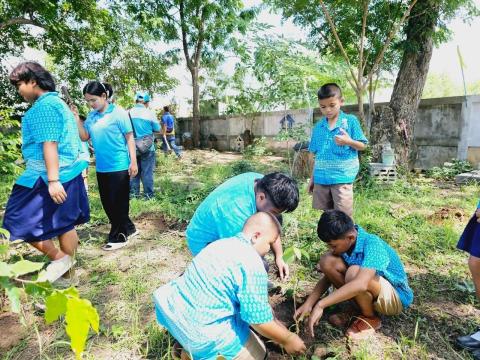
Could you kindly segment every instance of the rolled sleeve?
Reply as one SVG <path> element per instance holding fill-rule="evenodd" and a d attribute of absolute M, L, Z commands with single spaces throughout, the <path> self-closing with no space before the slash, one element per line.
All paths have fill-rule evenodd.
<path fill-rule="evenodd" d="M 366 243 L 364 251 L 364 258 L 362 262 L 361 267 L 375 269 L 378 275 L 383 276 L 389 264 L 390 260 L 389 254 L 385 248 L 380 241 L 373 241 L 373 239 Z"/>
<path fill-rule="evenodd" d="M 132 125 L 129 117 L 127 113 L 126 112 L 122 112 L 120 116 L 120 113 L 117 120 L 118 121 L 119 127 L 123 135 L 133 132 Z"/>
<path fill-rule="evenodd" d="M 238 296 L 240 307 L 240 316 L 242 320 L 250 324 L 262 324 L 273 320 L 273 316 L 271 308 L 268 301 L 267 276 L 265 272 L 261 273 L 245 273 L 243 281 L 239 289 Z"/>
<path fill-rule="evenodd" d="M 318 139 L 317 141 L 318 136 L 317 131 L 317 126 L 315 126 L 312 131 L 312 134 L 308 149 L 308 151 L 315 154 L 318 151 L 317 144 Z"/>
<path fill-rule="evenodd" d="M 350 121 L 351 127 L 351 131 L 350 135 L 353 140 L 368 144 L 368 141 L 364 134 L 359 122 L 355 115 L 351 115 Z"/>

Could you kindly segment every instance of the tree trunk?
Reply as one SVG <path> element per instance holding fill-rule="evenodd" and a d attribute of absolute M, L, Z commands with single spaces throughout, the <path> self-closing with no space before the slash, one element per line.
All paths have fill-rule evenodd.
<path fill-rule="evenodd" d="M 194 147 L 200 147 L 200 119 L 199 96 L 200 96 L 199 89 L 199 84 L 198 73 L 199 75 L 198 67 L 193 67 L 191 70 L 193 90 L 193 109 L 192 132 L 192 136 Z"/>
<path fill-rule="evenodd" d="M 407 35 L 404 46 L 404 51 L 401 64 L 390 101 L 389 106 L 380 108 L 373 118 L 370 136 L 370 140 L 372 144 L 373 159 L 379 161 L 381 152 L 381 144 L 387 141 L 391 143 L 395 153 L 396 164 L 407 169 L 412 169 L 416 159 L 416 152 L 414 148 L 414 129 L 418 107 L 426 80 L 433 47 L 432 35 L 440 15 L 438 1 L 434 0 L 423 0 L 414 6 L 406 28 Z"/>
<path fill-rule="evenodd" d="M 363 93 L 361 90 L 355 89 L 356 97 L 357 97 L 358 113 L 358 117 L 362 126 L 362 128 L 366 129 L 366 120 L 364 110 Z"/>

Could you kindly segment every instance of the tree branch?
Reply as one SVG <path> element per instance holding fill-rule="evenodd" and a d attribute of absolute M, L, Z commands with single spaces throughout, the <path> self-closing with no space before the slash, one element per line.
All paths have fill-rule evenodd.
<path fill-rule="evenodd" d="M 204 25 L 207 12 L 204 7 L 209 5 L 205 5 L 202 9 L 201 16 L 200 25 L 198 31 L 198 38 L 195 51 L 194 58 L 194 66 L 198 67 L 200 61 L 202 49 L 203 49 L 204 35 Z"/>
<path fill-rule="evenodd" d="M 33 25 L 41 28 L 45 28 L 46 27 L 34 19 L 32 18 L 29 19 L 21 17 L 16 17 L 18 18 L 13 18 L 3 23 L 0 23 L 0 30 L 2 30 L 7 27 L 15 25 Z"/>
<path fill-rule="evenodd" d="M 335 25 L 332 19 L 328 10 L 325 5 L 323 0 L 319 0 L 322 7 L 322 10 L 329 24 L 336 41 L 340 49 L 342 54 L 345 59 L 351 75 L 355 83 L 357 88 L 361 85 L 357 81 L 357 77 L 356 77 L 351 65 L 349 58 L 345 50 L 336 30 Z"/>
<path fill-rule="evenodd" d="M 409 15 L 413 7 L 417 2 L 417 0 L 412 0 L 412 1 L 407 10 L 403 15 L 399 22 L 393 26 L 390 32 L 382 49 L 375 60 L 369 73 L 363 84 L 364 87 L 369 82 L 373 75 L 377 70 L 380 64 L 383 59 L 384 54 L 386 50 L 390 44 L 402 23 L 404 22 Z"/>
<path fill-rule="evenodd" d="M 362 82 L 363 73 L 365 69 L 366 62 L 366 60 L 364 64 L 363 54 L 364 56 L 364 42 L 366 30 L 366 25 L 368 12 L 369 0 L 365 0 L 364 3 L 362 21 L 362 26 L 360 44 L 359 54 L 358 75 L 358 83 Z"/>
<path fill-rule="evenodd" d="M 191 72 L 192 71 L 193 65 L 191 60 L 190 57 L 188 49 L 187 32 L 187 26 L 185 22 L 184 5 L 184 0 L 180 0 L 180 21 L 182 37 L 182 41 L 183 49 L 187 65 L 187 66 Z"/>

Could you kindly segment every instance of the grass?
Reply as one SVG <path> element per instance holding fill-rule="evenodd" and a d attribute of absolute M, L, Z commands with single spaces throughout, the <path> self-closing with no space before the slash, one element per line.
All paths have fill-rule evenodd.
<path fill-rule="evenodd" d="M 473 331 L 480 320 L 477 300 L 472 292 L 465 254 L 455 249 L 458 237 L 476 205 L 479 189 L 478 185 L 458 186 L 421 177 L 398 181 L 393 186 L 381 186 L 365 181 L 355 186 L 355 220 L 365 229 L 380 236 L 397 250 L 406 266 L 415 295 L 414 305 L 403 314 L 385 319 L 384 327 L 374 341 L 355 345 L 347 344 L 340 331 L 322 321 L 317 330 L 318 337 L 309 344 L 311 352 L 318 345 L 328 347 L 330 359 L 430 359 L 434 358 L 457 359 L 470 359 L 470 354 L 456 350 L 452 345 L 455 336 Z M 180 163 L 172 157 L 159 156 L 155 178 L 156 196 L 151 201 L 131 200 L 131 216 L 138 221 L 151 221 L 146 218 L 147 214 L 161 216 L 167 227 L 162 230 L 151 229 L 142 233 L 141 239 L 130 246 L 124 251 L 105 254 L 97 250 L 105 238 L 107 221 L 99 200 L 94 171 L 90 173 L 90 198 L 92 221 L 80 229 L 82 244 L 78 258 L 79 266 L 84 271 L 79 289 L 83 297 L 90 299 L 101 313 L 101 333 L 90 338 L 85 359 L 130 358 L 169 359 L 173 339 L 155 323 L 151 295 L 154 289 L 181 273 L 189 260 L 185 250 L 183 230 L 198 204 L 219 184 L 229 177 L 247 171 L 287 170 L 287 160 L 254 157 L 248 161 L 238 157 L 227 163 L 219 162 L 215 153 L 195 151 Z M 302 201 L 296 211 L 284 216 L 284 248 L 294 245 L 307 251 L 311 259 L 304 258 L 292 266 L 292 279 L 282 286 L 282 301 L 274 310 L 286 313 L 293 311 L 292 296 L 297 296 L 299 301 L 314 285 L 318 276 L 313 268 L 326 247 L 316 236 L 316 223 L 320 212 L 311 208 L 311 198 L 306 191 L 307 180 L 299 180 Z M 46 326 L 36 317 L 42 336 L 50 336 L 40 355 L 33 334 L 0 356 L 1 360 L 38 358 L 45 359 L 72 358 L 65 343 L 66 337 L 60 326 Z M 10 178 L 2 178 L 0 182 L 0 203 L 5 205 L 14 180 Z M 31 259 L 35 254 L 23 246 L 16 253 Z M 298 291 L 294 294 L 292 290 L 298 284 Z"/>

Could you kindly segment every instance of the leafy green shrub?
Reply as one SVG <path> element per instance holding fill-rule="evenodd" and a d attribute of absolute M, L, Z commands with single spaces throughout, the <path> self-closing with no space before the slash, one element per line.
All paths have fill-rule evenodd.
<path fill-rule="evenodd" d="M 253 140 L 253 144 L 249 145 L 245 148 L 243 152 L 243 156 L 247 159 L 250 159 L 256 157 L 262 156 L 271 155 L 271 152 L 268 150 L 266 138 L 264 137 L 259 137 L 261 138 L 256 138 Z"/>
<path fill-rule="evenodd" d="M 0 174 L 5 175 L 16 175 L 20 173 L 22 169 L 18 164 L 18 160 L 21 159 L 21 145 L 20 122 L 12 118 L 12 109 L 6 108 L 8 109 L 0 109 L 0 164 Z"/>
<path fill-rule="evenodd" d="M 40 262 L 34 262 L 24 259 L 14 262 L 9 261 L 8 256 L 9 245 L 4 243 L 0 243 L 0 301 L 0 312 L 3 301 L 2 297 L 7 297 L 9 301 L 11 311 L 18 314 L 22 313 L 22 306 L 21 302 L 24 296 L 36 296 L 45 299 L 45 320 L 47 324 L 57 321 L 61 316 L 65 316 L 65 330 L 71 341 L 70 345 L 76 356 L 76 359 L 81 359 L 85 346 L 90 328 L 92 328 L 95 332 L 99 333 L 99 316 L 97 311 L 89 301 L 80 297 L 77 289 L 73 287 L 63 290 L 54 289 L 49 282 L 44 282 L 37 280 L 24 279 L 24 276 L 38 271 L 43 268 L 44 263 Z M 0 228 L 0 236 L 4 238 L 9 236 L 7 231 Z"/>
<path fill-rule="evenodd" d="M 232 176 L 235 176 L 244 173 L 249 172 L 256 171 L 252 163 L 247 160 L 239 160 L 241 161 L 234 162 L 231 166 Z"/>
<path fill-rule="evenodd" d="M 467 161 L 455 159 L 452 159 L 452 162 L 447 162 L 441 167 L 434 167 L 426 172 L 426 176 L 438 180 L 452 180 L 457 175 L 466 172 L 472 171 L 473 169 L 472 165 Z"/>

